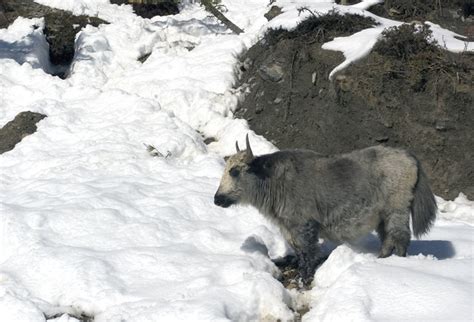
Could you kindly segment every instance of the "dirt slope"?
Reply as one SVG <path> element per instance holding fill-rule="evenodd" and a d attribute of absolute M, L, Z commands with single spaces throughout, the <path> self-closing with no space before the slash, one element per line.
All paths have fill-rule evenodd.
<path fill-rule="evenodd" d="M 322 44 L 336 36 L 353 33 L 369 26 L 371 22 L 356 16 L 333 19 L 325 17 L 323 21 L 304 22 L 293 32 L 281 30 L 269 32 L 264 39 L 249 50 L 242 58 L 241 90 L 248 92 L 240 104 L 235 116 L 247 119 L 253 130 L 271 140 L 280 148 L 308 148 L 324 153 L 339 153 L 378 144 L 401 147 L 411 150 L 419 157 L 432 183 L 435 193 L 445 198 L 453 198 L 460 192 L 467 194 L 470 199 L 474 199 L 474 89 L 473 85 L 474 67 L 474 56 L 468 53 L 460 54 L 448 53 L 428 40 L 430 31 L 425 28 L 422 33 L 414 34 L 415 27 L 409 25 L 386 33 L 384 41 L 379 43 L 368 57 L 338 74 L 332 83 L 328 78 L 329 72 L 343 60 L 342 54 L 321 49 Z"/>

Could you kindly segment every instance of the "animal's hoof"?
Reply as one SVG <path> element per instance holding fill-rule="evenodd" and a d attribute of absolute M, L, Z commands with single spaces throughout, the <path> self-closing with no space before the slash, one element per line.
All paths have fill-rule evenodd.
<path fill-rule="evenodd" d="M 301 279 L 305 287 L 310 286 L 311 282 L 313 281 L 315 272 L 315 268 L 306 266 L 304 267 L 300 267 L 298 270 L 299 276 Z"/>
<path fill-rule="evenodd" d="M 382 247 L 379 253 L 378 258 L 385 258 L 391 256 L 394 249 L 394 247 L 386 246 L 384 247 Z"/>
<path fill-rule="evenodd" d="M 314 274 L 300 273 L 301 282 L 302 282 L 304 287 L 307 288 L 309 288 L 314 279 Z"/>
<path fill-rule="evenodd" d="M 282 258 L 274 261 L 274 263 L 278 268 L 283 269 L 296 269 L 298 266 L 298 258 L 295 256 L 293 255 L 289 255 Z"/>
<path fill-rule="evenodd" d="M 392 255 L 390 254 L 392 253 L 379 253 L 378 258 L 386 258 Z"/>

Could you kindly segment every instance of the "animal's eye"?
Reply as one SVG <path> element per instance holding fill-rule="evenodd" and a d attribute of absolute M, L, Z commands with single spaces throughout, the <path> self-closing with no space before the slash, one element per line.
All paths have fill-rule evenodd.
<path fill-rule="evenodd" d="M 232 168 L 229 172 L 230 176 L 235 177 L 239 176 L 240 172 L 240 170 L 236 168 Z"/>

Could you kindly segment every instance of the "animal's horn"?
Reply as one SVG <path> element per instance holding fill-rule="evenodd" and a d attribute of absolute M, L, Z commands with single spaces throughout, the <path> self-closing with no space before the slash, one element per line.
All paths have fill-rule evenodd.
<path fill-rule="evenodd" d="M 249 137 L 247 133 L 246 138 L 246 146 L 247 156 L 249 159 L 253 159 L 254 155 L 253 157 L 253 152 L 252 152 L 249 140 Z"/>
<path fill-rule="evenodd" d="M 238 141 L 235 142 L 236 146 L 236 151 L 239 152 L 240 152 L 240 147 L 239 149 Z"/>

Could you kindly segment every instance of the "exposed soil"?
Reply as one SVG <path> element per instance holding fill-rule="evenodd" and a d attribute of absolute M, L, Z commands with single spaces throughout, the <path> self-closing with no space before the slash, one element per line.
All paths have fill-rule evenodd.
<path fill-rule="evenodd" d="M 36 132 L 37 128 L 35 124 L 47 116 L 36 112 L 25 111 L 18 114 L 14 119 L 3 126 L 0 130 L 0 154 L 12 150 L 15 146 L 18 143 L 25 137 Z"/>
<path fill-rule="evenodd" d="M 176 1 L 170 0 L 151 0 L 145 1 L 141 0 L 109 0 L 113 4 L 128 4 L 132 5 L 135 14 L 140 16 L 144 18 L 151 18 L 155 16 L 161 16 L 179 14 L 179 8 Z"/>
<path fill-rule="evenodd" d="M 469 198 L 474 199 L 474 108 L 474 89 L 473 85 L 474 67 L 474 54 L 454 54 L 445 51 L 428 39 L 431 33 L 425 26 L 420 33 L 414 33 L 415 27 L 409 25 L 385 32 L 385 39 L 377 45 L 368 57 L 340 72 L 332 83 L 328 78 L 330 71 L 344 60 L 342 53 L 320 49 L 322 44 L 336 36 L 351 34 L 369 26 L 374 22 L 358 16 L 339 17 L 333 13 L 328 17 L 313 17 L 303 22 L 293 31 L 278 30 L 270 31 L 263 40 L 251 48 L 242 58 L 240 87 L 248 93 L 239 104 L 236 116 L 248 120 L 251 128 L 257 133 L 265 136 L 280 148 L 309 148 L 326 154 L 341 153 L 377 144 L 383 144 L 406 148 L 414 152 L 420 159 L 430 179 L 435 193 L 450 200 L 463 191 Z"/>
<path fill-rule="evenodd" d="M 418 21 L 423 22 L 428 21 L 439 24 L 443 27 L 467 37 L 470 41 L 474 40 L 474 0 L 449 0 L 437 1 L 415 0 L 386 0 L 383 4 L 379 4 L 372 7 L 370 11 L 380 16 L 407 22 Z"/>

